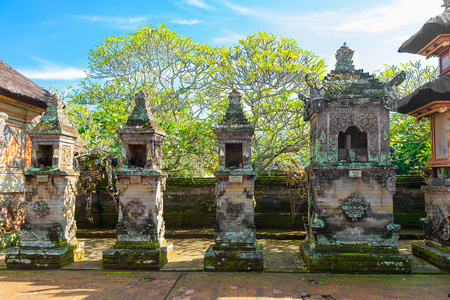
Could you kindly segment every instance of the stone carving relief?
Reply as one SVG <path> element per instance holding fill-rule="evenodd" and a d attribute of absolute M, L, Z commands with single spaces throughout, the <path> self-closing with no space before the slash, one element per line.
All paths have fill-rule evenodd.
<path fill-rule="evenodd" d="M 331 186 L 331 185 L 334 181 L 338 180 L 342 177 L 343 173 L 344 172 L 323 172 L 319 171 L 314 173 L 315 178 L 314 182 L 315 184 L 314 189 L 317 190 L 323 190 Z"/>
<path fill-rule="evenodd" d="M 61 165 L 67 166 L 71 166 L 72 157 L 71 152 L 71 147 L 67 145 L 62 145 L 61 158 Z"/>
<path fill-rule="evenodd" d="M 77 228 L 76 221 L 73 221 L 71 226 L 70 227 L 68 233 L 68 237 L 66 238 L 70 239 L 74 238 L 76 235 Z"/>
<path fill-rule="evenodd" d="M 367 183 L 370 183 L 370 178 L 374 178 L 377 182 L 379 184 L 386 188 L 390 191 L 394 191 L 395 189 L 395 173 L 391 172 L 376 172 L 371 171 L 367 172 L 363 172 L 363 181 Z"/>
<path fill-rule="evenodd" d="M 4 133 L 3 134 L 6 124 L 6 120 L 8 119 L 8 115 L 5 113 L 0 113 L 0 145 L 1 145 L 5 142 L 5 138 Z"/>
<path fill-rule="evenodd" d="M 352 222 L 355 222 L 362 218 L 366 212 L 369 205 L 360 197 L 359 197 L 355 194 L 344 200 L 340 200 L 343 201 L 342 207 L 341 205 L 342 210 L 347 217 L 351 219 Z"/>
<path fill-rule="evenodd" d="M 53 223 L 51 227 L 48 231 L 47 235 L 50 241 L 58 241 L 62 239 L 63 237 L 63 228 L 61 224 L 56 222 L 54 223 Z"/>
<path fill-rule="evenodd" d="M 338 157 L 338 136 L 340 131 L 344 131 L 351 126 L 359 126 L 362 130 L 368 132 L 368 155 L 374 160 L 378 160 L 379 156 L 378 139 L 378 122 L 376 113 L 331 113 L 330 116 L 329 138 L 330 142 L 329 156 L 329 160 L 333 161 L 337 161 Z"/>
<path fill-rule="evenodd" d="M 126 206 L 126 210 L 130 218 L 135 220 L 142 216 L 145 210 L 145 206 L 142 203 L 138 198 L 135 198 L 129 202 Z"/>
<path fill-rule="evenodd" d="M 227 208 L 226 210 L 231 219 L 236 220 L 240 215 L 244 213 L 244 206 L 242 203 L 238 204 L 232 204 L 230 203 Z"/>
<path fill-rule="evenodd" d="M 49 208 L 45 201 L 41 200 L 40 201 L 36 201 L 33 206 L 33 210 L 39 217 L 43 218 L 50 214 L 50 206 Z"/>
<path fill-rule="evenodd" d="M 68 195 L 66 198 L 63 208 L 63 213 L 64 217 L 69 218 L 73 216 L 74 210 L 74 196 L 72 195 Z"/>

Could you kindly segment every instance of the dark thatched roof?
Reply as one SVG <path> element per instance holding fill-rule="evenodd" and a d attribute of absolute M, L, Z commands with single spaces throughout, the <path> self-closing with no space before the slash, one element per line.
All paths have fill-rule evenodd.
<path fill-rule="evenodd" d="M 405 114 L 409 113 L 434 101 L 450 100 L 450 74 L 446 74 L 433 81 L 427 83 L 418 88 L 411 94 L 399 100 L 398 105 L 398 112 Z"/>
<path fill-rule="evenodd" d="M 2 95 L 15 100 L 44 109 L 47 107 L 47 103 L 51 97 L 50 93 L 37 85 L 2 61 L 0 59 L 0 95 Z"/>
<path fill-rule="evenodd" d="M 401 45 L 398 51 L 416 54 L 432 40 L 441 34 L 450 34 L 450 6 L 441 14 L 428 20 L 417 33 L 410 38 Z"/>

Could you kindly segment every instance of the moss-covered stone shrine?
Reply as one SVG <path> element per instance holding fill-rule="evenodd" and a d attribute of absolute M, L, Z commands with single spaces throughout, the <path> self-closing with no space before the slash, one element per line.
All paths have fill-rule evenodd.
<path fill-rule="evenodd" d="M 236 89 L 229 94 L 229 104 L 225 115 L 214 130 L 218 140 L 219 158 L 219 166 L 215 174 L 216 179 L 217 223 L 215 230 L 215 244 L 211 245 L 204 254 L 204 271 L 263 271 L 263 252 L 262 245 L 256 243 L 256 233 L 254 221 L 254 187 L 255 173 L 252 168 L 251 151 L 251 142 L 254 132 L 253 128 L 244 115 L 241 102 L 241 95 Z"/>
<path fill-rule="evenodd" d="M 31 168 L 24 172 L 25 178 L 25 221 L 21 229 L 21 240 L 19 246 L 6 250 L 6 264 L 9 269 L 58 268 L 80 259 L 84 256 L 84 243 L 78 242 L 76 238 L 77 225 L 74 219 L 76 186 L 79 173 L 74 171 L 73 164 L 73 148 L 78 135 L 75 130 L 67 121 L 63 112 L 63 102 L 55 95 L 48 103 L 47 110 L 37 124 L 26 133 L 31 137 L 32 147 L 32 155 Z"/>
<path fill-rule="evenodd" d="M 167 243 L 164 237 L 165 227 L 163 217 L 163 202 L 162 193 L 165 188 L 166 175 L 161 171 L 162 153 L 162 144 L 166 133 L 159 127 L 148 106 L 148 100 L 142 91 L 135 98 L 135 107 L 125 125 L 117 131 L 122 141 L 122 164 L 117 174 L 117 188 L 119 192 L 119 218 L 116 230 L 117 241 L 112 248 L 103 251 L 103 268 L 120 269 L 159 269 L 171 258 L 173 251 L 173 245 Z"/>
<path fill-rule="evenodd" d="M 395 169 L 390 159 L 389 120 L 389 111 L 396 111 L 396 88 L 404 79 L 404 73 L 385 84 L 368 74 L 354 68 L 352 58 L 354 52 L 344 44 L 336 53 L 336 67 L 319 85 L 309 80 L 311 90 L 309 99 L 303 98 L 305 103 L 305 119 L 310 121 L 310 140 L 311 162 L 307 169 L 309 181 L 307 240 L 301 243 L 300 252 L 309 270 L 314 271 L 358 273 L 409 273 L 411 269 L 411 256 L 400 254 L 396 246 L 400 225 L 394 224 L 392 195 L 395 190 Z"/>

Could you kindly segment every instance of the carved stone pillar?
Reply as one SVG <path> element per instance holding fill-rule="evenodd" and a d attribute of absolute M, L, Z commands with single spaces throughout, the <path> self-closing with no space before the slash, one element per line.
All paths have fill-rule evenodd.
<path fill-rule="evenodd" d="M 75 130 L 66 120 L 63 111 L 63 102 L 55 96 L 48 104 L 48 108 L 41 119 L 34 127 L 27 131 L 32 141 L 32 167 L 24 172 L 25 178 L 25 207 L 26 217 L 21 229 L 21 241 L 18 247 L 6 249 L 6 266 L 11 269 L 58 268 L 80 259 L 84 256 L 84 243 L 77 242 L 76 235 L 76 221 L 74 220 L 76 184 L 79 173 L 73 170 L 73 146 L 78 136 Z"/>
<path fill-rule="evenodd" d="M 254 131 L 243 112 L 241 104 L 241 94 L 234 89 L 229 95 L 229 104 L 226 114 L 223 119 L 214 130 L 218 140 L 219 154 L 219 167 L 215 174 L 216 180 L 217 224 L 215 230 L 215 244 L 211 245 L 205 253 L 204 264 L 205 271 L 263 271 L 263 250 L 261 244 L 256 244 L 256 234 L 254 222 L 254 186 L 255 174 L 252 168 L 251 153 L 251 142 Z"/>
<path fill-rule="evenodd" d="M 124 127 L 117 130 L 122 141 L 122 167 L 117 173 L 117 188 L 119 192 L 120 209 L 118 222 L 116 230 L 117 242 L 112 248 L 103 251 L 103 268 L 134 269 L 160 269 L 173 255 L 173 245 L 165 242 L 164 235 L 165 227 L 163 217 L 163 198 L 162 193 L 165 189 L 166 175 L 161 171 L 162 155 L 162 145 L 165 135 L 164 131 L 160 128 L 150 111 L 144 93 L 139 93 L 135 99 L 135 107 Z"/>
<path fill-rule="evenodd" d="M 309 191 L 308 208 L 307 240 L 301 243 L 300 251 L 310 271 L 339 272 L 352 272 L 409 273 L 411 269 L 411 256 L 400 254 L 396 246 L 400 225 L 394 224 L 393 207 L 393 194 L 395 190 L 395 168 L 390 161 L 389 140 L 389 111 L 396 108 L 395 87 L 402 82 L 402 75 L 385 85 L 372 76 L 359 70 L 355 70 L 352 61 L 353 51 L 344 44 L 336 53 L 336 69 L 325 77 L 321 86 L 311 86 L 310 100 L 306 102 L 305 120 L 310 121 L 310 136 L 311 162 L 308 168 Z"/>

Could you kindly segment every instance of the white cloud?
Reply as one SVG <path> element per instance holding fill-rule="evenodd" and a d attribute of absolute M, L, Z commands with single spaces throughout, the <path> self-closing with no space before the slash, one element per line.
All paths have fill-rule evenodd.
<path fill-rule="evenodd" d="M 181 19 L 179 20 L 173 20 L 171 23 L 179 24 L 184 25 L 194 25 L 202 22 L 197 19 L 191 19 L 189 20 L 185 19 Z"/>
<path fill-rule="evenodd" d="M 337 11 L 325 11 L 317 13 L 303 14 L 297 11 L 293 11 L 289 13 L 278 11 L 276 9 L 270 10 L 260 7 L 247 7 L 235 5 L 225 0 L 223 4 L 237 13 L 258 19 L 262 21 L 272 23 L 278 26 L 307 30 L 326 35 L 330 35 L 354 33 L 378 33 L 387 31 L 404 26 L 418 23 L 423 24 L 431 16 L 437 15 L 443 11 L 441 0 L 390 0 L 385 4 L 374 3 L 372 8 L 360 10 L 348 8 Z"/>
<path fill-rule="evenodd" d="M 103 23 L 109 26 L 118 28 L 127 29 L 134 29 L 138 27 L 144 23 L 147 19 L 148 18 L 142 17 L 123 17 L 103 16 L 81 15 L 80 16 L 76 16 L 77 18 L 93 22 L 98 22 Z"/>
<path fill-rule="evenodd" d="M 213 36 L 212 40 L 214 43 L 222 45 L 228 45 L 235 44 L 240 40 L 245 38 L 246 37 L 245 35 L 230 31 L 226 31 L 225 34 L 226 35 L 214 37 Z"/>
<path fill-rule="evenodd" d="M 86 76 L 85 72 L 81 69 L 63 65 L 58 65 L 39 58 L 34 59 L 41 62 L 41 66 L 37 69 L 18 69 L 18 71 L 25 76 L 30 79 L 53 80 L 71 80 L 84 79 Z"/>
<path fill-rule="evenodd" d="M 198 7 L 204 9 L 209 10 L 211 7 L 206 4 L 201 0 L 188 0 L 185 2 L 189 5 Z"/>

